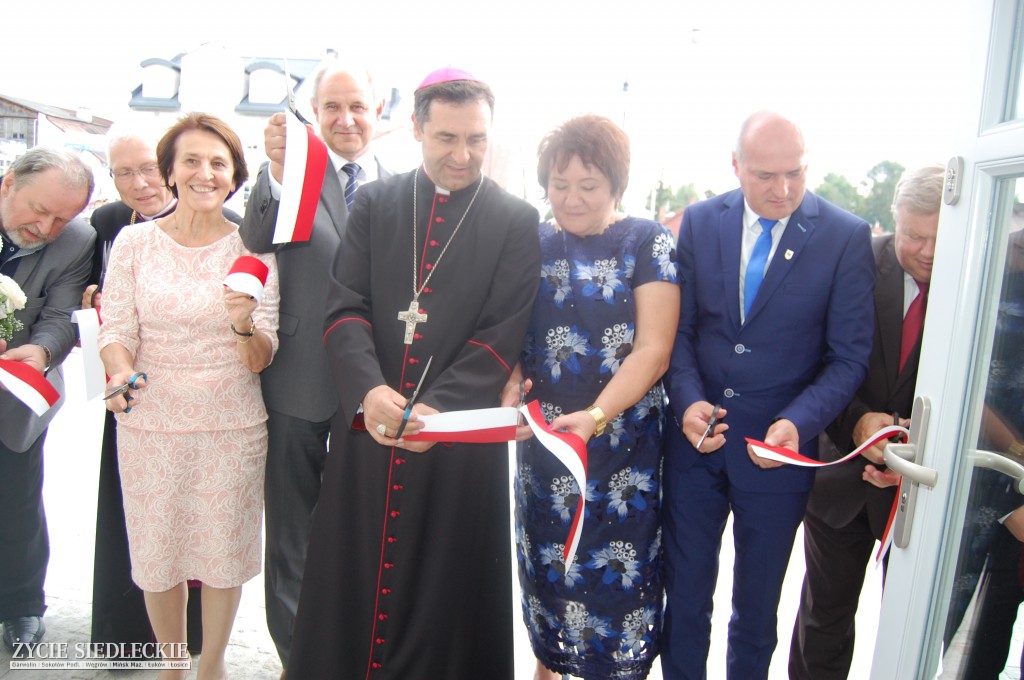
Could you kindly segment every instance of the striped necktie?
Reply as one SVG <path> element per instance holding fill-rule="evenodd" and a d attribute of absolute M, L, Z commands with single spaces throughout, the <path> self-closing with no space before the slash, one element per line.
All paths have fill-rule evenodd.
<path fill-rule="evenodd" d="M 342 166 L 342 170 L 348 178 L 347 182 L 344 189 L 344 200 L 349 211 L 351 211 L 354 200 L 354 194 L 359 185 L 357 177 L 360 170 L 360 166 L 352 161 Z"/>
<path fill-rule="evenodd" d="M 744 320 L 748 315 L 764 277 L 772 244 L 772 229 L 778 221 L 759 218 L 759 222 L 762 228 L 762 232 L 756 241 L 749 260 L 744 279 Z"/>

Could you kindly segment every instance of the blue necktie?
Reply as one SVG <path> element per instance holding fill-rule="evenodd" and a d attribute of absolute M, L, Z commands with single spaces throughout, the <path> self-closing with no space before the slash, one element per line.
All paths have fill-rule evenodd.
<path fill-rule="evenodd" d="M 771 230 L 779 220 L 768 220 L 764 218 L 759 218 L 759 222 L 762 228 L 762 232 L 758 237 L 751 254 L 745 274 L 744 285 L 744 320 L 748 315 L 764 277 L 769 254 L 772 246 L 772 237 Z"/>
<path fill-rule="evenodd" d="M 344 165 L 342 171 L 347 175 L 348 180 L 344 189 L 344 200 L 349 211 L 351 211 L 354 199 L 354 194 L 358 186 L 358 182 L 356 178 L 360 170 L 360 165 L 350 162 Z"/>

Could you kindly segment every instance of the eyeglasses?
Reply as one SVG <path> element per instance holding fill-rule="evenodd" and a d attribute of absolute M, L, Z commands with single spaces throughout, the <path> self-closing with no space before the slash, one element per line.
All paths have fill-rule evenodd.
<path fill-rule="evenodd" d="M 130 169 L 126 168 L 115 171 L 111 170 L 109 175 L 116 181 L 131 181 L 136 174 L 145 179 L 151 179 L 156 178 L 159 174 L 159 168 L 157 164 L 149 164 L 137 169 Z"/>

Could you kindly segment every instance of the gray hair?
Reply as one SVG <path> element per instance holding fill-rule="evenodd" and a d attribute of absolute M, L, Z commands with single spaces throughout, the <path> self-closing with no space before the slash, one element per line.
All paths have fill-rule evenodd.
<path fill-rule="evenodd" d="M 367 68 L 353 65 L 347 65 L 343 63 L 335 56 L 327 56 L 315 70 L 312 80 L 312 92 L 310 96 L 311 103 L 315 106 L 319 106 L 318 96 L 319 88 L 324 77 L 331 74 L 342 72 L 347 74 L 357 81 L 361 80 L 369 86 L 368 94 L 374 108 L 377 104 L 374 80 L 372 74 Z"/>
<path fill-rule="evenodd" d="M 940 210 L 945 174 L 945 165 L 936 163 L 905 171 L 896 185 L 891 210 L 895 218 L 899 210 L 904 210 L 919 215 L 933 215 Z"/>
<path fill-rule="evenodd" d="M 65 186 L 74 189 L 87 189 L 86 203 L 96 187 L 92 171 L 77 155 L 67 150 L 42 147 L 34 147 L 18 158 L 11 165 L 9 171 L 14 180 L 15 186 L 32 183 L 38 175 L 50 170 L 58 170 L 62 175 Z"/>
<path fill-rule="evenodd" d="M 111 126 L 106 135 L 108 165 L 111 150 L 117 143 L 131 141 L 138 141 L 153 149 L 155 158 L 155 142 L 160 139 L 166 131 L 167 126 L 145 125 L 134 122 L 129 123 L 119 122 Z"/>

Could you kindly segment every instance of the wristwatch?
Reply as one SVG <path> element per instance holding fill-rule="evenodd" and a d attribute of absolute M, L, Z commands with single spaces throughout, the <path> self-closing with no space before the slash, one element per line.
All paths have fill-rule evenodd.
<path fill-rule="evenodd" d="M 601 436 L 606 428 L 607 424 L 607 420 L 605 415 L 601 408 L 594 404 L 585 409 L 594 419 L 596 423 L 596 428 L 593 436 Z"/>
<path fill-rule="evenodd" d="M 39 347 L 43 350 L 45 357 L 45 364 L 43 374 L 45 377 L 49 372 L 51 370 L 52 358 L 51 352 L 48 347 L 40 344 L 35 345 Z"/>

